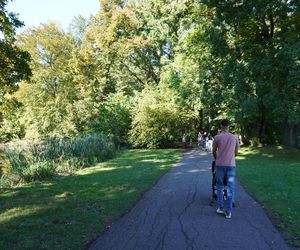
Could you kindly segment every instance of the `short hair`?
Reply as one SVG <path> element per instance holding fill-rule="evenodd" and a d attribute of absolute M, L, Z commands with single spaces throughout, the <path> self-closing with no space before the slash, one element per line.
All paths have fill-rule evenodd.
<path fill-rule="evenodd" d="M 230 121 L 227 119 L 223 119 L 220 123 L 221 127 L 228 127 L 230 125 Z"/>

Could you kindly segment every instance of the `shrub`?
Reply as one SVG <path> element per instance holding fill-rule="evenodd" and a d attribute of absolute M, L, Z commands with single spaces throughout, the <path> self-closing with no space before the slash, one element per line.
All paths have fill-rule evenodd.
<path fill-rule="evenodd" d="M 130 142 L 136 147 L 156 148 L 169 146 L 180 140 L 181 129 L 189 118 L 187 116 L 176 103 L 176 96 L 171 90 L 155 88 L 146 89 L 141 95 L 134 111 L 133 116 L 132 128 L 130 132 Z"/>

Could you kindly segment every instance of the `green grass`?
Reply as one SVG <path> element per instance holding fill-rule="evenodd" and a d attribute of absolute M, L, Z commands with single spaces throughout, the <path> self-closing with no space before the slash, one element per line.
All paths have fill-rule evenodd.
<path fill-rule="evenodd" d="M 89 242 L 97 237 L 107 226 L 133 206 L 144 191 L 148 188 L 180 158 L 182 150 L 129 150 L 123 152 L 117 158 L 80 171 L 73 176 L 59 177 L 47 182 L 28 184 L 18 188 L 1 190 L 0 195 L 0 249 L 83 249 Z"/>
<path fill-rule="evenodd" d="M 294 149 L 284 149 L 280 147 L 265 147 L 261 148 L 241 148 L 237 163 L 239 179 L 243 185 L 267 210 L 271 218 L 275 224 L 283 234 L 288 243 L 295 247 L 300 247 L 300 150 Z"/>

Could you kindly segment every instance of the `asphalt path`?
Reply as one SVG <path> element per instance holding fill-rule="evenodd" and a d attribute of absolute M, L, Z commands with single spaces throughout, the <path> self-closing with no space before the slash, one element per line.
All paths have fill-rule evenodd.
<path fill-rule="evenodd" d="M 261 206 L 237 183 L 236 188 L 236 206 L 233 210 L 231 219 L 227 219 L 223 216 L 216 213 L 216 204 L 210 206 L 211 196 L 211 171 L 210 167 L 212 159 L 211 154 L 198 150 L 192 150 L 185 153 L 182 158 L 168 173 L 161 177 L 155 186 L 144 194 L 140 201 L 126 214 L 113 224 L 91 244 L 89 249 L 94 250 L 154 250 L 158 249 L 173 250 L 231 249 L 254 250 L 276 249 L 281 250 L 289 249 L 279 233 L 274 227 Z"/>

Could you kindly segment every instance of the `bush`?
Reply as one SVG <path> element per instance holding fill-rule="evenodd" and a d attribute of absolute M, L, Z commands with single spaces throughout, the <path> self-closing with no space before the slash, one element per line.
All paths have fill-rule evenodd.
<path fill-rule="evenodd" d="M 188 116 L 180 108 L 176 103 L 176 98 L 174 93 L 170 90 L 155 88 L 153 89 L 146 89 L 141 95 L 134 111 L 133 116 L 132 128 L 130 132 L 130 142 L 136 147 L 141 147 L 154 148 L 165 147 L 175 144 L 173 143 L 181 140 L 181 129 L 188 120 Z M 168 91 L 171 93 L 166 93 Z"/>

